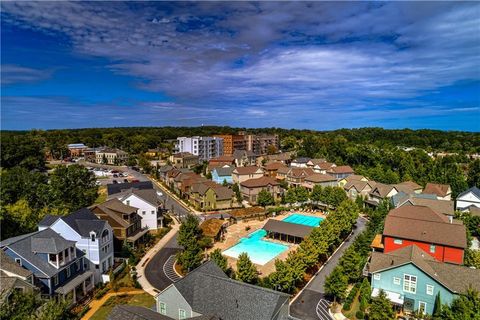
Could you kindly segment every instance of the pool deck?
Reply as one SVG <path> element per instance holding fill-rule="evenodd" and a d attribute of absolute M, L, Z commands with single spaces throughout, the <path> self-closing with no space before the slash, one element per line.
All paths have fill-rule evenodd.
<path fill-rule="evenodd" d="M 229 226 L 225 235 L 225 240 L 220 242 L 216 242 L 212 248 L 206 252 L 209 253 L 217 248 L 221 249 L 223 251 L 237 244 L 240 239 L 255 231 L 260 229 L 264 226 L 268 219 L 282 220 L 293 214 L 299 214 L 318 217 L 327 218 L 323 213 L 319 212 L 314 213 L 295 210 L 295 211 L 283 213 L 274 217 L 262 220 L 251 220 L 246 222 L 242 221 L 236 224 Z M 264 265 L 255 265 L 262 276 L 266 276 L 276 270 L 274 265 L 275 259 L 285 260 L 289 252 L 293 251 L 299 246 L 296 244 L 292 244 L 278 240 L 268 239 L 268 241 L 279 243 L 290 246 L 287 250 L 283 252 L 275 258 L 271 260 Z M 228 263 L 236 271 L 236 263 L 237 259 L 226 256 Z M 245 228 L 250 227 L 248 231 Z"/>

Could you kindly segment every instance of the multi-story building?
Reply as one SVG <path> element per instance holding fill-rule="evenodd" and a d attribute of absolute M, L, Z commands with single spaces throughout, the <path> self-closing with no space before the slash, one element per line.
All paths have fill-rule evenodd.
<path fill-rule="evenodd" d="M 101 164 L 116 165 L 125 163 L 128 159 L 128 153 L 119 149 L 104 148 L 104 149 L 97 151 L 96 151 L 95 155 L 96 159 L 96 163 Z"/>
<path fill-rule="evenodd" d="M 83 156 L 83 153 L 88 147 L 82 143 L 76 143 L 74 144 L 68 144 L 67 148 L 68 148 L 70 156 L 73 157 L 78 157 Z"/>
<path fill-rule="evenodd" d="M 61 235 L 66 239 L 71 241 L 75 241 L 75 246 L 85 254 L 85 258 L 90 264 L 89 268 L 94 274 L 95 283 L 104 282 L 109 280 L 109 271 L 114 263 L 114 256 L 113 231 L 108 222 L 99 219 L 87 208 L 83 208 L 65 216 L 59 216 L 47 215 L 40 222 L 38 228 L 42 230 L 49 228 Z"/>
<path fill-rule="evenodd" d="M 88 265 L 84 259 L 84 253 L 76 247 L 75 241 L 68 240 L 51 229 L 47 228 L 43 230 L 7 239 L 0 242 L 0 247 L 15 263 L 33 273 L 33 284 L 39 288 L 43 294 L 64 298 L 71 297 L 73 303 L 75 303 L 83 298 L 94 286 L 93 272 L 88 270 Z"/>
<path fill-rule="evenodd" d="M 223 139 L 216 137 L 208 137 L 195 136 L 191 137 L 178 137 L 175 146 L 176 151 L 181 153 L 184 152 L 188 152 L 199 157 L 199 160 L 204 161 L 208 161 L 213 158 L 223 155 Z"/>
<path fill-rule="evenodd" d="M 223 155 L 228 156 L 232 156 L 235 150 L 244 150 L 246 147 L 246 142 L 243 135 L 234 135 L 225 134 L 221 135 L 215 135 L 213 136 L 219 138 L 223 139 Z"/>
<path fill-rule="evenodd" d="M 459 264 L 463 264 L 464 255 L 464 251 L 467 246 L 466 229 L 462 223 L 443 214 L 437 212 L 428 207 L 422 206 L 409 205 L 397 208 L 390 211 L 385 220 L 385 225 L 382 238 L 384 252 L 388 253 L 407 246 L 415 245 L 422 249 L 425 253 L 430 255 L 438 261 Z"/>
<path fill-rule="evenodd" d="M 253 151 L 257 155 L 263 155 L 277 152 L 279 149 L 279 139 L 278 135 L 269 135 L 265 134 L 259 135 L 243 134 L 245 142 L 245 149 L 248 151 Z"/>
<path fill-rule="evenodd" d="M 191 168 L 198 164 L 199 163 L 199 159 L 198 155 L 194 155 L 189 152 L 181 152 L 173 154 L 169 158 L 169 159 L 172 165 L 177 168 Z"/>
<path fill-rule="evenodd" d="M 114 238 L 114 248 L 115 252 L 120 252 L 125 241 L 129 244 L 134 247 L 137 243 L 142 241 L 145 234 L 148 233 L 148 228 L 141 228 L 141 221 L 142 217 L 137 213 L 138 209 L 123 203 L 115 198 L 91 207 L 91 211 L 100 219 L 107 221 L 113 230 Z"/>

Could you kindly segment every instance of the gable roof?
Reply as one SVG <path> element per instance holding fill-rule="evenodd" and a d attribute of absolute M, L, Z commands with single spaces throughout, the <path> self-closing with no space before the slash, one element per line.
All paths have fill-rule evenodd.
<path fill-rule="evenodd" d="M 309 181 L 315 183 L 328 182 L 337 180 L 336 178 L 328 174 L 315 173 L 310 175 L 305 178 L 305 181 Z"/>
<path fill-rule="evenodd" d="M 400 206 L 403 206 L 409 203 L 412 205 L 428 207 L 436 212 L 441 214 L 453 216 L 454 214 L 454 202 L 452 201 L 433 199 L 417 197 L 412 197 L 407 199 L 400 203 Z"/>
<path fill-rule="evenodd" d="M 376 183 L 375 187 L 374 187 L 370 193 L 378 196 L 382 198 L 384 198 L 393 190 L 391 189 L 396 189 L 394 186 L 386 184 L 380 183 Z"/>
<path fill-rule="evenodd" d="M 434 194 L 440 197 L 444 197 L 448 195 L 448 192 L 450 188 L 450 185 L 433 183 L 427 183 L 423 191 L 423 193 L 430 194 Z"/>
<path fill-rule="evenodd" d="M 316 165 L 320 165 L 319 164 L 327 162 L 325 161 L 327 160 L 320 158 L 312 158 L 314 159 L 310 159 L 307 164 L 308 164 L 312 163 L 310 164 L 314 166 Z"/>
<path fill-rule="evenodd" d="M 303 177 L 311 176 L 311 175 L 315 174 L 314 170 L 311 168 L 301 168 L 293 167 L 289 169 L 288 176 L 296 178 Z"/>
<path fill-rule="evenodd" d="M 274 186 L 278 186 L 279 184 L 276 180 L 270 177 L 266 177 L 264 176 L 259 178 L 249 179 L 240 183 L 240 185 L 245 187 L 248 188 L 256 188 L 265 187 L 269 185 Z"/>
<path fill-rule="evenodd" d="M 399 186 L 404 186 L 410 189 L 415 191 L 417 190 L 421 190 L 422 188 L 422 187 L 413 181 L 405 181 L 398 184 L 396 185 Z"/>
<path fill-rule="evenodd" d="M 91 231 L 95 232 L 97 235 L 101 233 L 105 227 L 107 222 L 100 219 L 93 213 L 87 208 L 83 208 L 76 211 L 65 216 L 55 216 L 47 215 L 39 224 L 39 226 L 44 226 L 48 227 L 52 225 L 56 221 L 59 219 L 63 220 L 63 221 L 82 237 L 89 237 Z"/>
<path fill-rule="evenodd" d="M 467 189 L 469 190 L 464 191 L 457 196 L 457 199 L 468 194 L 468 193 L 472 193 L 474 195 L 479 199 L 480 199 L 480 189 L 475 186 L 474 187 Z"/>
<path fill-rule="evenodd" d="M 216 237 L 220 231 L 225 222 L 226 221 L 222 220 L 216 218 L 213 218 L 206 220 L 200 224 L 200 228 L 205 236 L 214 237 Z"/>
<path fill-rule="evenodd" d="M 30 271 L 20 266 L 2 250 L 0 248 L 0 270 L 4 271 L 26 278 L 34 274 Z"/>
<path fill-rule="evenodd" d="M 438 213 L 427 207 L 421 206 L 402 206 L 389 212 L 385 220 L 385 225 L 383 235 L 387 236 L 423 242 L 443 245 L 460 248 L 466 248 L 467 244 L 466 239 L 466 230 L 464 225 L 454 219 L 451 224 L 448 217 L 442 214 Z"/>
<path fill-rule="evenodd" d="M 269 219 L 262 228 L 268 232 L 274 232 L 292 236 L 303 238 L 310 234 L 313 229 L 313 227 L 305 225 L 293 223 L 286 222 L 279 220 Z"/>
<path fill-rule="evenodd" d="M 292 160 L 292 163 L 297 163 L 304 164 L 308 163 L 311 159 L 312 158 L 304 157 L 299 157 Z"/>
<path fill-rule="evenodd" d="M 412 245 L 395 250 L 389 253 L 372 252 L 371 260 L 368 265 L 369 272 L 379 272 L 401 266 L 412 262 L 414 265 L 436 281 L 440 283 L 451 291 L 457 293 L 463 293 L 471 286 L 480 291 L 480 270 L 470 268 L 448 263 L 444 263 L 437 261 L 431 256 L 415 245 Z"/>
<path fill-rule="evenodd" d="M 349 181 L 344 185 L 344 189 L 347 190 L 354 188 L 359 192 L 360 192 L 365 189 L 364 188 L 368 186 L 372 189 L 375 187 L 376 183 L 373 181 L 352 180 L 349 180 L 351 181 L 346 180 Z"/>
<path fill-rule="evenodd" d="M 173 285 L 185 299 L 195 312 L 203 314 L 215 314 L 221 319 L 237 320 L 244 319 L 269 320 L 273 318 L 283 304 L 288 303 L 289 295 L 261 287 L 248 284 L 228 278 L 218 266 L 213 261 L 208 261 L 188 274 Z"/>
<path fill-rule="evenodd" d="M 0 247 L 6 247 L 13 251 L 41 271 L 43 273 L 35 273 L 36 276 L 43 278 L 46 276 L 51 277 L 58 273 L 59 270 L 42 258 L 38 256 L 38 253 L 57 253 L 69 247 L 75 247 L 75 241 L 71 241 L 67 240 L 49 228 L 43 230 L 32 233 L 23 238 L 15 237 L 19 240 L 8 241 L 9 239 L 5 242 L 4 241 L 0 242 Z M 75 249 L 77 258 L 85 255 L 82 251 Z"/>
<path fill-rule="evenodd" d="M 334 166 L 327 170 L 328 173 L 339 174 L 354 173 L 354 170 L 349 166 L 346 165 L 342 166 Z"/>
<path fill-rule="evenodd" d="M 317 166 L 322 170 L 327 170 L 332 169 L 330 168 L 337 166 L 333 163 L 329 162 L 323 162 L 315 164 L 315 168 Z"/>
<path fill-rule="evenodd" d="M 368 180 L 367 178 L 362 175 L 352 174 L 348 176 L 342 179 L 342 180 L 346 180 L 344 181 L 349 182 L 358 180 L 362 181 L 360 180 Z"/>
<path fill-rule="evenodd" d="M 124 214 L 130 214 L 134 212 L 137 212 L 137 208 L 126 205 L 122 203 L 119 199 L 114 198 L 103 203 L 90 207 L 92 211 L 95 210 L 99 210 L 113 219 L 123 227 L 127 227 L 131 225 L 128 221 L 124 220 L 122 216 Z"/>
<path fill-rule="evenodd" d="M 232 173 L 235 168 L 236 167 L 230 166 L 223 166 L 221 167 L 216 167 L 212 169 L 212 173 L 214 170 L 218 176 L 231 176 Z"/>
<path fill-rule="evenodd" d="M 109 196 L 113 194 L 119 193 L 125 190 L 132 189 L 153 189 L 153 185 L 151 181 L 139 181 L 141 182 L 128 183 L 108 184 L 107 185 L 107 192 Z"/>
<path fill-rule="evenodd" d="M 230 188 L 220 185 L 216 185 L 218 186 L 212 187 L 212 189 L 216 195 L 216 199 L 219 200 L 225 200 L 230 199 L 232 198 L 234 193 L 233 192 Z"/>
<path fill-rule="evenodd" d="M 281 168 L 285 168 L 286 166 L 281 162 L 269 162 L 264 166 L 265 170 L 270 171 L 275 171 L 280 169 Z"/>
<path fill-rule="evenodd" d="M 128 305 L 116 305 L 112 310 L 108 316 L 107 320 L 171 320 L 171 318 L 161 314 L 151 309 L 144 307 Z"/>
<path fill-rule="evenodd" d="M 247 166 L 245 167 L 238 167 L 233 170 L 233 173 L 235 173 L 239 175 L 245 175 L 257 173 L 259 170 L 262 172 L 264 171 L 260 168 L 256 166 Z"/>
<path fill-rule="evenodd" d="M 123 200 L 127 198 L 132 195 L 134 195 L 155 207 L 157 207 L 163 202 L 161 202 L 156 190 L 152 189 L 146 189 L 140 190 L 135 189 L 131 189 L 118 194 L 117 197 Z"/>

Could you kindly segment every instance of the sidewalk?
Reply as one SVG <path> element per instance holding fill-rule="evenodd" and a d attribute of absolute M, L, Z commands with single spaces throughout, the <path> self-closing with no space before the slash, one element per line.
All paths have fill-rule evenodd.
<path fill-rule="evenodd" d="M 98 310 L 110 297 L 118 295 L 133 295 L 145 293 L 145 291 L 141 290 L 133 290 L 129 291 L 121 291 L 114 293 L 115 292 L 110 292 L 106 294 L 99 300 L 92 300 L 89 305 L 90 306 L 90 310 L 83 316 L 81 320 L 87 320 L 91 318 Z"/>
<path fill-rule="evenodd" d="M 184 200 L 180 199 L 177 195 L 173 193 L 169 190 L 157 180 L 154 178 L 150 176 L 147 177 L 158 187 L 162 190 L 162 191 L 166 193 L 172 198 L 185 209 L 195 214 L 196 215 L 201 215 L 205 213 L 198 211 L 186 204 L 185 204 Z"/>
<path fill-rule="evenodd" d="M 153 248 L 148 251 L 136 266 L 137 275 L 137 279 L 140 284 L 145 292 L 149 293 L 150 295 L 155 296 L 158 292 L 149 282 L 146 278 L 144 272 L 145 272 L 145 268 L 148 263 L 152 257 L 156 255 L 165 245 L 168 241 L 172 239 L 174 235 L 178 232 L 180 225 L 174 218 L 172 224 L 173 222 L 172 228 Z"/>

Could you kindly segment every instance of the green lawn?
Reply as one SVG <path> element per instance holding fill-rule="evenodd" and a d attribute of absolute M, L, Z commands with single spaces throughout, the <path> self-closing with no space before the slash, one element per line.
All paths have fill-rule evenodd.
<path fill-rule="evenodd" d="M 94 204 L 99 204 L 105 202 L 107 199 L 107 187 L 105 186 L 99 186 L 98 192 L 98 196 Z"/>
<path fill-rule="evenodd" d="M 154 297 L 147 293 L 142 294 L 134 295 L 122 295 L 114 297 L 109 298 L 106 302 L 89 320 L 105 320 L 115 305 L 122 304 L 147 307 L 147 308 L 151 308 L 155 303 Z"/>

